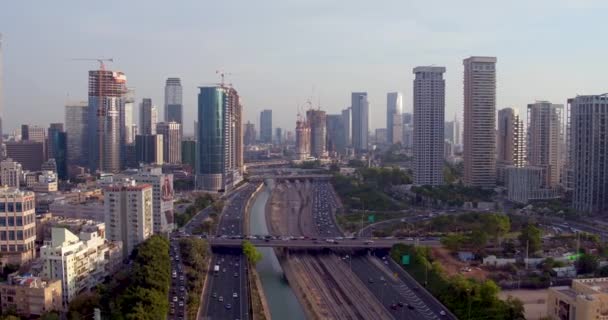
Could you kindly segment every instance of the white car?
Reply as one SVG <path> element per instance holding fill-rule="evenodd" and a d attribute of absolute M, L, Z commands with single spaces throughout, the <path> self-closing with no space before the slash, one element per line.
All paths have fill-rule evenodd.
<path fill-rule="evenodd" d="M 235 291 L 233 294 L 233 298 L 238 298 L 238 295 Z"/>

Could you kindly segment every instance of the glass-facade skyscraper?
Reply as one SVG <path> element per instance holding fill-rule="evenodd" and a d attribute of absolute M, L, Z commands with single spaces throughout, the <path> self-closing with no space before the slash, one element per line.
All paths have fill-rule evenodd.
<path fill-rule="evenodd" d="M 272 141 L 272 110 L 263 110 L 260 115 L 260 138 L 261 142 L 266 143 L 271 143 Z"/>
<path fill-rule="evenodd" d="M 180 124 L 180 135 L 184 136 L 183 135 L 183 115 L 182 92 L 182 87 L 180 78 L 170 78 L 166 79 L 165 92 L 164 118 L 165 122 L 176 122 Z"/>

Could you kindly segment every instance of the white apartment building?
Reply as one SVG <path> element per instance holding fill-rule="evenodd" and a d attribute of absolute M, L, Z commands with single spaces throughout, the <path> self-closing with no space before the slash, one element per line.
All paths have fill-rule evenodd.
<path fill-rule="evenodd" d="M 523 122 L 516 110 L 509 108 L 505 108 L 498 111 L 497 146 L 497 159 L 496 163 L 497 169 L 497 182 L 504 185 L 506 176 L 505 168 L 509 166 L 522 167 L 525 165 L 525 139 Z"/>
<path fill-rule="evenodd" d="M 105 221 L 107 229 L 106 238 L 111 241 L 121 241 L 123 246 L 123 258 L 127 259 L 135 247 L 153 234 L 153 187 L 149 184 L 138 184 L 132 179 L 122 183 L 116 183 L 105 188 L 104 193 L 104 203 Z"/>
<path fill-rule="evenodd" d="M 20 178 L 23 171 L 21 164 L 8 158 L 0 162 L 0 184 L 3 186 L 19 188 L 20 184 Z"/>
<path fill-rule="evenodd" d="M 108 243 L 104 237 L 105 227 L 103 223 L 93 224 L 86 228 L 77 236 L 65 228 L 52 228 L 51 241 L 46 241 L 40 250 L 40 255 L 43 262 L 43 276 L 50 278 L 60 279 L 62 283 L 63 302 L 67 305 L 75 295 L 93 289 L 110 274 L 116 271 L 122 259 L 121 252 L 121 245 L 117 243 Z"/>
<path fill-rule="evenodd" d="M 507 184 L 507 196 L 510 201 L 525 204 L 532 200 L 542 200 L 558 198 L 560 196 L 556 188 L 547 188 L 543 182 L 543 168 L 531 166 L 522 167 L 510 166 L 505 167 L 505 173 Z"/>
<path fill-rule="evenodd" d="M 403 106 L 402 102 L 403 98 L 401 92 L 388 92 L 387 95 L 387 122 L 386 126 L 387 132 L 387 142 L 390 144 L 394 144 L 398 143 L 402 141 L 402 130 L 403 122 L 402 120 Z"/>
<path fill-rule="evenodd" d="M 173 174 L 163 174 L 161 167 L 146 166 L 139 169 L 138 173 L 131 177 L 139 184 L 150 184 L 153 188 L 153 215 L 154 233 L 166 233 L 171 232 L 174 228 L 174 216 L 173 205 L 174 201 L 173 178 Z"/>
<path fill-rule="evenodd" d="M 33 186 L 33 191 L 36 192 L 46 193 L 50 192 L 54 192 L 58 190 L 58 181 L 57 174 L 52 171 L 42 171 L 38 177 L 38 181 Z"/>
<path fill-rule="evenodd" d="M 445 73 L 445 67 L 422 66 L 412 69 L 415 75 L 414 84 L 414 132 L 413 137 L 414 173 L 414 183 L 418 185 L 440 185 L 444 183 L 443 171 L 444 155 L 444 132 L 445 110 L 445 81 L 442 74 Z"/>
<path fill-rule="evenodd" d="M 561 172 L 563 164 L 562 159 L 563 138 L 562 115 L 563 105 L 559 104 L 555 104 L 545 101 L 539 101 L 532 104 L 528 104 L 527 157 L 527 161 L 529 165 L 535 166 L 543 168 L 543 184 L 548 187 L 555 187 L 560 184 L 561 178 Z"/>
<path fill-rule="evenodd" d="M 28 191 L 21 191 L 16 188 L 2 187 L 0 190 L 0 253 L 3 264 L 9 263 L 14 264 L 22 264 L 34 258 L 35 256 L 36 222 L 35 215 L 35 193 Z"/>

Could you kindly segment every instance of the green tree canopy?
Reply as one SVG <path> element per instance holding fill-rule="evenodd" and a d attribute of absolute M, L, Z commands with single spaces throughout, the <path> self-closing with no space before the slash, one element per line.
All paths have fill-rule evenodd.
<path fill-rule="evenodd" d="M 599 259 L 597 256 L 590 254 L 582 254 L 576 262 L 576 266 L 578 274 L 586 274 L 595 273 L 597 270 L 599 266 Z"/>
<path fill-rule="evenodd" d="M 527 224 L 522 230 L 519 237 L 520 245 L 525 251 L 526 245 L 528 248 L 528 253 L 532 254 L 540 250 L 542 245 L 542 239 L 541 241 L 542 232 L 539 228 L 531 224 Z"/>
<path fill-rule="evenodd" d="M 242 244 L 243 251 L 249 262 L 254 265 L 258 263 L 262 258 L 262 254 L 252 245 L 250 241 L 244 240 Z"/>

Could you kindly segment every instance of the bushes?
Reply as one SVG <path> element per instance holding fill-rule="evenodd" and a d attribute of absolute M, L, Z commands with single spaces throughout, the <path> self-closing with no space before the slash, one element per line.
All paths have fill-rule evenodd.
<path fill-rule="evenodd" d="M 392 187 L 390 186 L 411 183 L 411 179 L 408 174 L 397 168 L 359 168 L 356 173 L 361 177 L 361 180 L 355 178 L 337 174 L 332 178 L 332 183 L 336 191 L 340 197 L 344 205 L 350 208 L 380 210 L 401 210 L 403 206 L 396 201 L 384 193 Z M 361 200 L 352 199 L 357 198 Z"/>
<path fill-rule="evenodd" d="M 428 247 L 416 247 L 397 243 L 391 250 L 391 256 L 397 263 L 401 263 L 401 256 L 410 254 L 410 264 L 402 267 L 420 283 L 424 283 L 427 278 L 426 288 L 460 319 L 494 319 L 498 320 L 517 319 L 523 319 L 523 306 L 518 299 L 510 299 L 504 302 L 497 297 L 499 290 L 498 286 L 491 280 L 480 282 L 471 279 L 467 279 L 460 275 L 450 277 L 446 276 L 438 263 L 433 262 Z"/>
<path fill-rule="evenodd" d="M 179 243 L 182 260 L 185 265 L 185 271 L 187 279 L 188 290 L 187 309 L 187 317 L 194 320 L 196 317 L 200 302 L 200 295 L 201 295 L 207 271 L 209 256 L 209 247 L 206 241 L 193 237 L 181 238 Z"/>
<path fill-rule="evenodd" d="M 185 211 L 185 212 L 181 214 L 177 214 L 175 217 L 176 223 L 178 227 L 182 227 L 189 222 L 196 213 L 210 205 L 214 203 L 214 200 L 212 196 L 208 194 L 199 195 L 195 200 L 194 204 L 189 206 Z"/>

